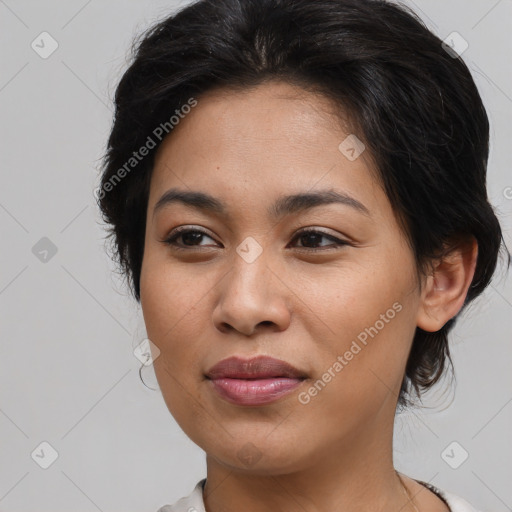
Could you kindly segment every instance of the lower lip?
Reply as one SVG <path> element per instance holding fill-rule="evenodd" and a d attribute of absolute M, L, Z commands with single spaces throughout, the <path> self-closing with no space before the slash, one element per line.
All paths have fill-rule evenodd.
<path fill-rule="evenodd" d="M 283 378 L 244 379 L 222 378 L 211 380 L 214 388 L 223 398 L 232 403 L 239 405 L 261 405 L 273 402 L 290 393 L 302 383 L 304 379 L 281 377 Z"/>

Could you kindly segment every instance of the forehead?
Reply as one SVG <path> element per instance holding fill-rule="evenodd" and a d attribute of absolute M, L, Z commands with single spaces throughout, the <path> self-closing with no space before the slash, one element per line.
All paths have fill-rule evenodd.
<path fill-rule="evenodd" d="M 207 187 L 219 196 L 228 192 L 257 195 L 263 198 L 275 191 L 299 189 L 328 188 L 338 185 L 347 193 L 360 188 L 371 189 L 374 185 L 369 169 L 372 164 L 365 150 L 358 159 L 351 161 L 340 150 L 339 146 L 350 134 L 346 120 L 339 116 L 340 110 L 329 98 L 283 82 L 270 82 L 246 90 L 216 89 L 208 92 L 197 99 L 197 106 L 192 109 L 163 141 L 156 154 L 151 186 L 152 191 L 162 192 L 172 186 L 189 187 L 194 189 Z M 153 203 L 159 198 L 152 197 Z"/>
<path fill-rule="evenodd" d="M 289 132 L 293 133 L 294 123 L 300 127 L 305 124 L 310 124 L 314 126 L 322 125 L 325 129 L 332 130 L 336 128 L 348 129 L 348 125 L 343 117 L 344 111 L 343 106 L 323 94 L 302 88 L 298 85 L 278 80 L 272 80 L 250 87 L 217 87 L 206 92 L 200 97 L 199 102 L 203 115 L 212 114 L 231 127 L 241 128 L 244 132 L 248 132 L 248 126 L 243 117 L 233 116 L 233 112 L 239 114 L 241 109 L 249 117 L 257 117 L 260 123 L 270 129 L 278 120 L 283 123 L 290 122 Z"/>

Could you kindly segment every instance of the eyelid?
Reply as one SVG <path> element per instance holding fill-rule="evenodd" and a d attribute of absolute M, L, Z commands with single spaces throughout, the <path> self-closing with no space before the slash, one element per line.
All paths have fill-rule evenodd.
<path fill-rule="evenodd" d="M 295 233 L 295 237 L 301 235 L 305 233 L 313 232 L 314 233 L 319 233 L 331 238 L 341 241 L 346 241 L 347 243 L 349 242 L 338 237 L 340 236 L 327 231 L 326 232 L 325 228 L 321 228 L 314 226 L 307 226 L 305 227 L 300 229 Z"/>
<path fill-rule="evenodd" d="M 196 225 L 183 225 L 175 228 L 167 235 L 163 239 L 159 240 L 164 243 L 169 243 L 169 241 L 178 237 L 185 232 L 198 232 L 211 238 L 215 241 L 215 237 L 203 228 Z M 200 247 L 202 246 L 197 246 Z"/>
<path fill-rule="evenodd" d="M 315 252 L 326 251 L 333 248 L 337 249 L 341 246 L 352 245 L 349 241 L 336 235 L 331 234 L 323 229 L 311 226 L 300 229 L 295 234 L 291 241 L 292 243 L 298 238 L 303 235 L 308 233 L 319 234 L 331 240 L 330 246 L 325 246 L 318 248 L 314 248 L 298 247 L 298 249 L 307 252 Z"/>

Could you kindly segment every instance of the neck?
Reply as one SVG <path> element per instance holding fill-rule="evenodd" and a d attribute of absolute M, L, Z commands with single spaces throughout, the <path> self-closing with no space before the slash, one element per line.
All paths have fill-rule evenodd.
<path fill-rule="evenodd" d="M 248 469 L 227 465 L 207 455 L 207 480 L 204 492 L 204 499 L 207 512 L 233 512 L 241 510 L 256 512 L 275 510 L 294 512 L 298 510 L 342 510 L 348 512 L 363 510 L 372 510 L 376 512 L 412 512 L 414 509 L 393 466 L 392 459 L 392 426 L 386 434 L 386 443 L 383 443 L 383 432 L 359 432 L 350 439 L 341 440 L 338 446 L 330 445 L 316 452 L 313 460 L 310 453 L 306 460 L 298 462 L 293 471 L 272 465 L 272 461 L 264 462 L 265 456 L 252 468 Z"/>

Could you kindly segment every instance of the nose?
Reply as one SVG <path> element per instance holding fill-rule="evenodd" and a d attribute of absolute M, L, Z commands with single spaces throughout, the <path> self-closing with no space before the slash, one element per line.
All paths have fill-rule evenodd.
<path fill-rule="evenodd" d="M 254 334 L 257 330 L 282 331 L 288 328 L 291 319 L 290 300 L 291 292 L 278 276 L 278 272 L 270 267 L 267 260 L 262 254 L 254 261 L 249 263 L 237 255 L 232 269 L 218 285 L 218 297 L 212 318 L 214 326 L 220 331 L 224 333 L 234 330 L 247 336 Z"/>

